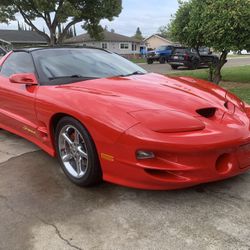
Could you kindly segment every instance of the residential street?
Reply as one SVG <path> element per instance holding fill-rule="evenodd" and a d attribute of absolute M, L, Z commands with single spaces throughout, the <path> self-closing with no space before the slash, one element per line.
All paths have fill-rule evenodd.
<path fill-rule="evenodd" d="M 57 161 L 38 149 L 29 142 L 1 130 L 0 139 L 0 250 L 6 250 L 51 249 L 55 250 L 70 249 L 186 249 L 250 250 L 250 172 L 226 181 L 208 184 L 184 190 L 174 191 L 145 191 L 126 188 L 106 183 L 96 187 L 87 189 L 77 187 L 68 181 L 60 169 Z"/>
<path fill-rule="evenodd" d="M 173 72 L 169 64 L 160 64 L 157 62 L 153 63 L 155 64 L 149 65 L 145 63 L 139 65 L 149 72 L 153 72 L 162 74 L 166 74 L 169 72 Z M 229 58 L 228 61 L 224 67 L 233 67 L 237 66 L 250 65 L 250 56 L 245 56 L 247 57 L 241 57 Z M 178 71 L 177 69 L 176 72 L 180 71 L 181 69 L 181 67 Z M 185 70 L 187 70 L 186 68 Z"/>

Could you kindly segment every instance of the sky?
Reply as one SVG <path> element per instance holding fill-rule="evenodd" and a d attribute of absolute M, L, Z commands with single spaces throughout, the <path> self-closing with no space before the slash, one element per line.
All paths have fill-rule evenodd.
<path fill-rule="evenodd" d="M 157 32 L 158 28 L 163 25 L 167 25 L 170 21 L 171 17 L 176 11 L 178 7 L 177 0 L 123 0 L 123 9 L 120 15 L 110 22 L 107 20 L 102 20 L 101 25 L 103 26 L 107 25 L 108 30 L 113 29 L 117 33 L 129 36 L 133 36 L 138 26 L 141 30 L 144 37 L 149 36 Z M 4 24 L 0 24 L 0 29 L 17 29 L 17 22 L 12 22 L 8 25 Z M 42 20 L 38 20 L 34 23 L 42 30 L 44 25 Z M 80 24 L 76 26 L 77 30 L 77 34 L 85 33 L 83 29 L 82 29 Z M 21 21 L 20 15 L 18 18 Z"/>

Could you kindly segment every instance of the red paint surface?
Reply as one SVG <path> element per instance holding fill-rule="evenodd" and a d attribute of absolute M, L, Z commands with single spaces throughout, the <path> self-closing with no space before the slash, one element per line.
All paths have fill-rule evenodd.
<path fill-rule="evenodd" d="M 8 78 L 0 77 L 0 127 L 25 138 L 36 144 L 51 155 L 55 157 L 55 151 L 53 139 L 53 118 L 60 114 L 69 115 L 79 120 L 88 130 L 96 145 L 102 167 L 104 180 L 131 187 L 147 189 L 173 189 L 186 187 L 205 182 L 214 181 L 231 177 L 247 171 L 250 166 L 250 119 L 250 108 L 233 95 L 228 93 L 223 89 L 205 81 L 184 77 L 180 78 L 166 77 L 155 73 L 124 78 L 115 78 L 92 80 L 58 86 L 27 86 L 10 82 Z M 156 158 L 148 160 L 137 160 L 134 153 L 140 149 L 154 152 Z M 215 115 L 206 119 L 195 111 L 207 108 L 216 108 Z M 114 157 L 114 161 L 110 161 L 100 158 L 101 153 L 107 154 Z"/>

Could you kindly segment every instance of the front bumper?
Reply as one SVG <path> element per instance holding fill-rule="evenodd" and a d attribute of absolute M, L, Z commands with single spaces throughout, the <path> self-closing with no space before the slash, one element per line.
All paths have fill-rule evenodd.
<path fill-rule="evenodd" d="M 218 131 L 198 131 L 191 133 L 168 134 L 156 133 L 147 136 L 142 126 L 137 125 L 127 131 L 109 151 L 114 157 L 113 161 L 109 162 L 101 159 L 101 163 L 104 169 L 104 179 L 110 182 L 135 188 L 157 190 L 167 190 L 184 188 L 204 183 L 226 179 L 243 173 L 250 169 L 250 142 L 249 119 L 245 117 L 245 126 L 235 132 L 233 128 L 217 125 Z M 141 160 L 136 159 L 135 153 L 138 149 L 152 151 L 157 156 L 153 159 Z"/>
<path fill-rule="evenodd" d="M 192 65 L 192 63 L 187 61 L 168 61 L 169 64 L 172 65 L 178 66 L 191 67 Z"/>
<path fill-rule="evenodd" d="M 165 155 L 157 156 L 157 158 L 152 160 L 136 161 L 138 160 L 131 161 L 128 159 L 118 159 L 109 166 L 111 172 L 105 172 L 104 179 L 113 183 L 135 188 L 155 190 L 167 190 L 184 188 L 204 183 L 226 179 L 243 173 L 250 169 L 250 150 L 248 151 L 244 162 L 239 157 L 240 153 L 239 148 L 229 148 L 221 151 L 203 152 L 196 152 L 189 154 L 183 153 L 177 154 L 173 154 L 165 152 Z"/>
<path fill-rule="evenodd" d="M 160 57 L 160 55 L 148 55 L 147 58 L 147 60 L 159 61 Z"/>

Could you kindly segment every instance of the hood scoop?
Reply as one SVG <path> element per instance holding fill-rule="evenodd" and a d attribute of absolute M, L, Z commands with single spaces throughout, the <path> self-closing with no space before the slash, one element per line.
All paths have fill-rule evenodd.
<path fill-rule="evenodd" d="M 204 123 L 198 119 L 190 115 L 174 110 L 140 110 L 142 111 L 138 111 L 130 112 L 130 115 L 134 117 L 137 121 L 141 122 L 144 126 L 151 130 L 155 132 L 162 133 L 172 133 L 189 132 L 194 131 L 203 130 L 205 127 Z"/>
<path fill-rule="evenodd" d="M 208 118 L 210 118 L 214 117 L 215 114 L 217 110 L 217 108 L 211 107 L 207 108 L 204 108 L 196 110 L 197 113 L 203 117 Z"/>

